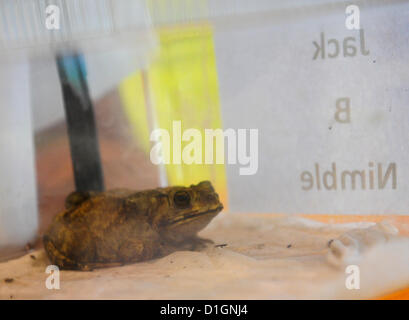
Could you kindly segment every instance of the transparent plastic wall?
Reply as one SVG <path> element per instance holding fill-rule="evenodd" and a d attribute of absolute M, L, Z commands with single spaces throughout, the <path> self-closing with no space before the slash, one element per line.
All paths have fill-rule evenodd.
<path fill-rule="evenodd" d="M 240 175 L 237 166 L 226 166 L 231 210 L 245 212 L 322 213 L 327 214 L 408 214 L 409 200 L 407 196 L 409 189 L 409 151 L 407 139 L 409 132 L 409 66 L 407 60 L 409 49 L 408 33 L 409 21 L 409 3 L 401 1 L 357 1 L 348 13 L 348 4 L 337 1 L 289 2 L 293 8 L 275 8 L 273 3 L 266 10 L 245 15 L 240 19 L 233 18 L 215 22 L 215 46 L 224 128 L 253 128 L 258 130 L 258 170 L 252 175 Z M 359 29 L 354 29 L 352 11 L 359 14 Z"/>
<path fill-rule="evenodd" d="M 409 168 L 407 162 L 409 150 L 406 141 L 409 97 L 407 56 L 409 49 L 408 35 L 409 5 L 406 1 L 356 1 L 352 4 L 341 1 L 272 1 L 210 0 L 191 2 L 189 7 L 181 2 L 164 1 L 159 4 L 151 1 L 151 14 L 155 26 L 165 28 L 173 25 L 205 23 L 212 26 L 223 127 L 224 130 L 233 129 L 237 135 L 225 147 L 228 197 L 230 210 L 234 212 L 258 212 L 322 214 L 390 214 L 407 215 L 408 211 Z M 244 129 L 246 135 L 241 141 L 237 133 Z M 241 161 L 238 153 L 240 143 L 244 150 Z M 235 149 L 229 160 L 228 149 Z M 256 131 L 251 142 L 251 130 Z"/>

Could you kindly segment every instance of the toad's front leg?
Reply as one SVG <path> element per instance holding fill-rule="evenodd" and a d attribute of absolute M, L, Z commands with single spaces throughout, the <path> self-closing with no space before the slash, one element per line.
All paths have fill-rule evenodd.
<path fill-rule="evenodd" d="M 201 238 L 197 236 L 193 236 L 195 237 L 188 238 L 182 241 L 178 242 L 170 242 L 165 240 L 161 242 L 160 249 L 160 256 L 165 256 L 177 251 L 199 251 L 203 250 L 208 246 L 214 243 L 212 240 L 208 239 Z"/>
<path fill-rule="evenodd" d="M 180 245 L 180 248 L 184 250 L 195 251 L 199 251 L 203 250 L 210 245 L 215 243 L 212 240 L 203 238 L 196 236 L 184 240 Z"/>

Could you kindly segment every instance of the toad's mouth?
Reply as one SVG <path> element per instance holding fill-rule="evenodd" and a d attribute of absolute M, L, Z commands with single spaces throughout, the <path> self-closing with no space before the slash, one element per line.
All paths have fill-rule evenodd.
<path fill-rule="evenodd" d="M 223 206 L 221 203 L 219 206 L 214 209 L 209 210 L 201 212 L 195 211 L 187 213 L 177 217 L 174 219 L 169 221 L 169 223 L 170 225 L 179 223 L 183 222 L 187 222 L 201 216 L 209 214 L 216 214 L 223 210 Z"/>

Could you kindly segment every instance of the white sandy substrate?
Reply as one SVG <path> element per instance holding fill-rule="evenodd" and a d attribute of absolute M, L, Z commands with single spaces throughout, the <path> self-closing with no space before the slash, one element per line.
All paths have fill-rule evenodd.
<path fill-rule="evenodd" d="M 325 298 L 329 299 L 350 298 L 372 298 L 409 286 L 409 238 L 395 237 L 389 241 L 371 244 L 356 263 L 360 269 L 360 290 L 346 290 L 345 281 L 349 275 L 345 273 L 345 267 L 333 266 L 327 260 L 328 250 L 328 241 L 337 237 L 354 228 L 366 228 L 374 225 L 370 223 L 360 223 L 336 225 L 325 224 L 297 217 L 278 217 L 265 215 L 221 214 L 199 235 L 211 239 L 217 244 L 228 244 L 222 248 L 211 245 L 202 252 L 179 251 L 157 260 L 112 268 L 95 270 L 91 272 L 67 271 L 60 271 L 60 290 L 48 290 L 44 284 L 49 275 L 44 272 L 49 263 L 43 250 L 34 251 L 18 259 L 0 263 L 0 299 L 284 299 Z M 3 280 L 7 278 L 12 278 L 11 283 Z"/>

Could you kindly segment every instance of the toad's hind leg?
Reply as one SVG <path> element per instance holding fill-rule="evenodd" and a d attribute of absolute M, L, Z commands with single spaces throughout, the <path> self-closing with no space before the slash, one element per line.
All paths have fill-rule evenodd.
<path fill-rule="evenodd" d="M 46 234 L 43 238 L 44 248 L 51 262 L 58 266 L 60 269 L 75 270 L 88 271 L 92 271 L 93 269 L 114 267 L 124 265 L 120 262 L 112 262 L 80 263 L 76 262 L 62 254 L 55 246 Z"/>
<path fill-rule="evenodd" d="M 87 269 L 84 265 L 76 263 L 76 262 L 71 259 L 70 259 L 60 252 L 53 243 L 47 235 L 44 235 L 43 240 L 44 248 L 51 262 L 52 263 L 56 265 L 61 269 L 82 270 L 87 270 Z"/>

